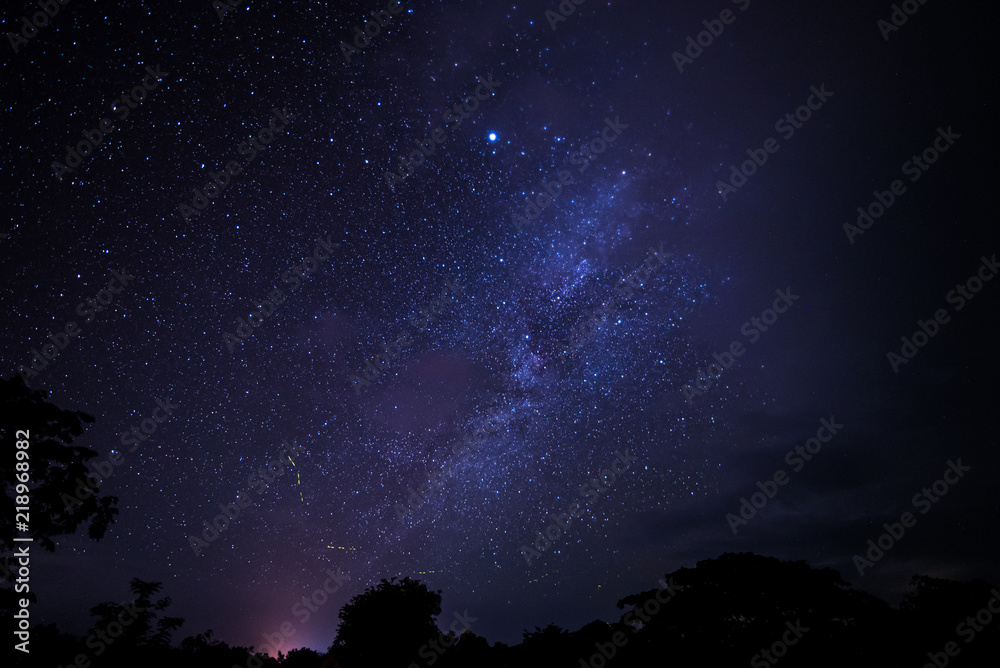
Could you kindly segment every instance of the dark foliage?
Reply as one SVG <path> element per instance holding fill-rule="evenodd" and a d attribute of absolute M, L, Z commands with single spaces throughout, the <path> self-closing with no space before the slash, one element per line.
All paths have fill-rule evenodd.
<path fill-rule="evenodd" d="M 340 612 L 341 623 L 326 655 L 302 648 L 274 658 L 213 640 L 211 630 L 169 646 L 169 636 L 183 621 L 161 615 L 171 601 L 168 597 L 153 601 L 161 585 L 132 579 L 130 596 L 144 612 L 99 659 L 104 668 L 169 665 L 187 668 L 426 668 L 499 668 L 514 665 L 529 668 L 643 667 L 692 668 L 704 666 L 737 667 L 774 665 L 757 655 L 798 628 L 801 634 L 778 661 L 779 666 L 820 668 L 849 665 L 859 668 L 921 667 L 930 661 L 928 653 L 941 653 L 950 641 L 960 650 L 947 664 L 953 668 L 992 666 L 1000 655 L 1000 617 L 971 636 L 969 621 L 996 596 L 994 586 L 982 581 L 957 582 L 921 576 L 913 577 L 914 590 L 897 610 L 873 596 L 850 588 L 833 569 L 813 569 L 803 562 L 786 562 L 749 553 L 727 554 L 666 574 L 659 587 L 621 598 L 622 617 L 613 623 L 595 621 L 572 633 L 553 625 L 524 632 L 522 642 L 512 647 L 491 643 L 468 630 L 458 637 L 438 629 L 442 597 L 414 579 L 383 581 L 352 599 Z M 17 665 L 69 666 L 78 652 L 90 652 L 82 641 L 60 633 L 52 625 L 34 629 L 32 662 Z M 124 610 L 121 604 L 103 603 L 91 609 L 96 619 L 92 633 L 105 628 Z M 449 640 L 443 653 L 420 654 L 431 640 Z"/>

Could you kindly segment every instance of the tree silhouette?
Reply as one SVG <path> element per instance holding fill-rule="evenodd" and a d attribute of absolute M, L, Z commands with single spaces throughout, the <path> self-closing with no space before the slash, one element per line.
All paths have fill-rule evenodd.
<path fill-rule="evenodd" d="M 833 568 L 813 569 L 803 561 L 788 562 L 749 553 L 725 554 L 717 558 L 698 562 L 695 569 L 683 568 L 668 574 L 663 582 L 674 587 L 675 595 L 664 603 L 656 599 L 657 589 L 623 598 L 617 606 L 631 609 L 621 620 L 631 628 L 642 626 L 639 632 L 628 631 L 634 638 L 622 651 L 622 659 L 651 661 L 667 652 L 682 665 L 707 660 L 723 665 L 743 664 L 781 638 L 790 625 L 800 623 L 809 630 L 782 661 L 782 666 L 819 665 L 828 660 L 831 646 L 841 661 L 853 661 L 853 665 L 889 665 L 893 655 L 884 635 L 896 625 L 893 611 L 883 602 L 863 592 L 852 590 Z M 645 612 L 646 623 L 630 612 L 636 607 Z"/>
<path fill-rule="evenodd" d="M 11 665 L 19 667 L 56 666 L 66 663 L 68 667 L 77 653 L 81 652 L 82 644 L 79 638 L 62 632 L 53 624 L 45 624 L 31 628 L 30 653 L 26 654 L 19 651 L 8 652 L 14 656 L 12 664 L 4 663 L 5 666 Z"/>
<path fill-rule="evenodd" d="M 471 666 L 478 668 L 497 668 L 511 664 L 507 661 L 506 646 L 499 642 L 491 648 L 489 642 L 484 638 L 475 634 L 470 630 L 465 630 L 458 639 L 456 644 L 441 656 L 441 660 L 432 665 L 436 668 L 457 668 Z M 421 668 L 428 663 L 421 663 Z"/>
<path fill-rule="evenodd" d="M 571 654 L 571 637 L 566 630 L 550 622 L 544 629 L 538 627 L 532 632 L 525 630 L 522 635 L 522 642 L 517 651 L 519 658 L 518 664 L 529 666 L 553 666 L 565 661 Z"/>
<path fill-rule="evenodd" d="M 322 660 L 322 656 L 316 651 L 307 648 L 291 649 L 282 665 L 281 663 L 282 668 L 317 668 L 320 664 Z"/>
<path fill-rule="evenodd" d="M 1000 652 L 1000 620 L 988 612 L 1000 597 L 998 589 L 983 581 L 958 582 L 923 576 L 913 577 L 913 589 L 897 611 L 875 597 L 849 587 L 833 569 L 814 569 L 805 564 L 744 553 L 725 554 L 667 574 L 659 588 L 627 596 L 617 603 L 625 611 L 619 622 L 594 621 L 571 633 L 553 624 L 525 632 L 519 645 L 491 644 L 468 629 L 456 639 L 453 632 L 441 634 L 435 621 L 441 610 L 441 594 L 410 578 L 383 580 L 343 606 L 336 639 L 325 656 L 309 649 L 294 649 L 275 658 L 212 639 L 211 629 L 170 647 L 170 634 L 182 624 L 182 619 L 164 616 L 171 598 L 158 598 L 160 582 L 130 581 L 132 602 L 99 604 L 90 609 L 96 620 L 85 641 L 61 633 L 51 624 L 34 628 L 31 657 L 15 657 L 15 666 L 72 666 L 77 653 L 86 653 L 95 668 L 131 668 L 162 665 L 189 668 L 364 668 L 504 668 L 515 665 L 524 668 L 610 668 L 775 665 L 760 656 L 798 624 L 807 631 L 790 647 L 770 657 L 780 659 L 781 668 L 893 668 L 947 664 L 948 668 L 978 668 L 995 665 Z M 136 612 L 125 624 L 121 615 L 134 604 Z M 952 654 L 945 654 L 946 643 L 951 643 Z"/>
<path fill-rule="evenodd" d="M 992 623 L 982 624 L 990 615 L 977 616 L 993 598 L 999 598 L 1000 590 L 981 580 L 959 582 L 916 574 L 910 581 L 915 591 L 907 595 L 900 605 L 904 644 L 914 649 L 913 665 L 921 664 L 927 661 L 926 652 L 941 653 L 947 642 L 954 642 L 960 649 L 960 655 L 948 665 L 995 665 L 1000 653 L 1000 627 L 995 618 Z"/>
<path fill-rule="evenodd" d="M 120 661 L 131 657 L 169 648 L 171 633 L 183 624 L 183 618 L 159 616 L 172 603 L 169 596 L 153 602 L 152 597 L 162 589 L 161 583 L 143 581 L 134 577 L 130 582 L 131 601 L 120 604 L 109 602 L 101 603 L 92 607 L 90 612 L 96 619 L 88 637 L 88 646 L 104 647 L 100 652 Z"/>
<path fill-rule="evenodd" d="M 425 585 L 407 577 L 397 583 L 395 577 L 390 581 L 383 579 L 379 584 L 352 598 L 341 610 L 339 616 L 341 620 L 336 637 L 328 652 L 345 668 L 364 668 L 371 666 L 406 668 L 411 662 L 421 662 L 417 655 L 422 646 L 441 635 L 436 625 L 436 618 L 441 612 L 441 593 L 429 591 Z"/>
<path fill-rule="evenodd" d="M 0 612 L 4 613 L 13 608 L 16 597 L 10 584 L 14 581 L 10 558 L 14 545 L 15 505 L 16 489 L 15 453 L 16 431 L 28 431 L 28 460 L 29 534 L 34 540 L 31 545 L 40 545 L 48 551 L 55 550 L 54 537 L 74 533 L 80 525 L 88 524 L 88 535 L 95 540 L 101 539 L 118 513 L 116 497 L 100 497 L 96 492 L 80 502 L 67 507 L 63 494 L 73 495 L 79 480 L 84 480 L 88 472 L 84 464 L 99 453 L 70 443 L 84 432 L 83 423 L 94 423 L 95 418 L 83 412 L 61 409 L 48 401 L 48 392 L 29 389 L 18 375 L 8 380 L 0 380 L 0 401 L 5 419 L 0 431 L 4 446 L 4 454 L 0 459 L 0 479 L 4 492 L 0 500 L 0 543 L 5 553 L 0 568 L 0 579 L 5 583 L 0 589 Z M 28 593 L 30 600 L 36 600 L 34 593 Z"/>
<path fill-rule="evenodd" d="M 252 665 L 261 668 L 277 668 L 277 660 L 262 653 L 255 653 L 250 647 L 231 646 L 222 641 L 212 640 L 213 632 L 211 628 L 203 633 L 183 639 L 176 651 L 167 653 L 159 649 L 156 653 L 157 657 L 172 655 L 173 661 L 161 662 L 171 666 L 184 666 L 184 668 L 231 668 L 232 666 L 243 667 L 250 665 L 249 657 L 255 657 Z M 310 668 L 317 668 L 320 662 L 318 653 L 316 663 L 302 664 Z M 300 664 L 293 664 L 296 668 L 300 668 Z M 293 649 L 289 656 L 298 651 Z"/>

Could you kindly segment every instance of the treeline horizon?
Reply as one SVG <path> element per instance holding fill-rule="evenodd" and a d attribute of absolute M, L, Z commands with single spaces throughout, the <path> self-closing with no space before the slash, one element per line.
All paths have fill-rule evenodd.
<path fill-rule="evenodd" d="M 914 574 L 911 590 L 896 609 L 875 596 L 851 587 L 833 568 L 814 569 L 803 561 L 784 561 L 751 553 L 726 553 L 665 574 L 658 588 L 627 595 L 616 603 L 622 614 L 616 622 L 595 620 L 572 632 L 552 624 L 523 632 L 520 644 L 492 643 L 468 629 L 438 630 L 442 594 L 411 578 L 383 580 L 350 599 L 339 611 L 340 625 L 330 631 L 331 644 L 324 653 L 303 647 L 283 653 L 227 644 L 208 630 L 174 643 L 173 637 L 185 620 L 170 615 L 171 598 L 160 583 L 132 578 L 127 603 L 103 602 L 90 608 L 93 626 L 82 638 L 62 632 L 55 624 L 36 625 L 29 619 L 27 653 L 11 648 L 12 666 L 126 668 L 166 665 L 188 668 L 454 668 L 505 668 L 512 665 L 551 668 L 733 666 L 840 667 L 993 666 L 1000 655 L 1000 589 L 978 578 L 965 583 Z M 118 515 L 117 498 L 97 490 L 78 503 L 66 504 L 63 499 L 99 453 L 72 443 L 95 418 L 82 412 L 61 409 L 47 401 L 48 392 L 29 389 L 18 376 L 0 382 L 0 402 L 30 436 L 32 535 L 34 549 L 56 552 L 56 538 L 85 529 L 89 539 L 101 540 Z M 24 621 L 14 616 L 37 602 L 37 594 L 14 589 L 19 566 L 14 541 L 14 457 L 0 457 L 0 479 L 8 482 L 0 499 L 0 542 L 6 555 L 0 563 L 0 613 L 15 632 L 6 636 L 16 648 Z M 126 592 L 115 592 L 115 602 Z"/>
<path fill-rule="evenodd" d="M 934 668 L 996 665 L 1000 650 L 1000 589 L 979 579 L 964 582 L 914 575 L 911 589 L 897 608 L 871 594 L 849 586 L 833 568 L 814 569 L 803 561 L 784 561 L 747 552 L 729 553 L 665 574 L 656 588 L 622 597 L 616 606 L 623 611 L 617 621 L 595 620 L 572 632 L 553 624 L 523 633 L 520 644 L 492 643 L 467 628 L 456 631 L 451 616 L 441 620 L 447 631 L 438 629 L 442 594 L 411 578 L 383 580 L 350 599 L 340 610 L 338 628 L 330 630 L 331 644 L 324 653 L 303 646 L 284 653 L 269 647 L 231 645 L 216 638 L 210 629 L 174 643 L 172 637 L 185 621 L 169 615 L 171 600 L 160 583 L 132 579 L 128 603 L 99 603 L 89 610 L 95 621 L 85 637 L 61 632 L 54 623 L 32 628 L 30 654 L 15 653 L 15 665 L 78 668 L 183 664 L 187 668 L 412 668 L 503 667 L 514 665 L 577 668 L 594 668 L 660 665 L 673 666 L 810 666 L 930 666 Z M 108 627 L 120 632 L 111 639 Z"/>

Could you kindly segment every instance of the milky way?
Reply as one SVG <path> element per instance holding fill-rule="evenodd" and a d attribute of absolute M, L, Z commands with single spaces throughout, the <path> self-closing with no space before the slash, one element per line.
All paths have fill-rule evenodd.
<path fill-rule="evenodd" d="M 937 91 L 917 118 L 905 110 L 926 87 L 912 72 L 893 81 L 903 94 L 863 100 L 902 70 L 904 47 L 882 39 L 873 13 L 734 1 L 735 22 L 679 72 L 675 54 L 726 6 L 666 8 L 657 3 L 538 3 L 436 2 L 250 3 L 222 12 L 206 0 L 101 9 L 69 3 L 26 43 L 5 53 L 4 108 L 11 148 L 3 156 L 10 224 L 3 239 L 6 373 L 15 373 L 71 321 L 82 329 L 28 384 L 51 391 L 55 404 L 97 416 L 79 443 L 122 459 L 100 489 L 118 497 L 121 515 L 101 543 L 67 536 L 43 563 L 40 614 L 75 632 L 86 628 L 92 604 L 125 596 L 129 578 L 162 581 L 188 636 L 210 627 L 229 642 L 259 645 L 335 567 L 350 580 L 285 646 L 329 647 L 341 604 L 383 578 L 413 576 L 444 592 L 443 615 L 466 608 L 480 619 L 472 629 L 492 640 L 519 641 L 521 630 L 553 621 L 570 628 L 614 613 L 613 603 L 680 566 L 730 550 L 753 550 L 848 568 L 857 543 L 895 496 L 860 465 L 870 437 L 903 452 L 905 418 L 887 407 L 921 405 L 899 400 L 883 354 L 924 309 L 898 295 L 938 293 L 992 247 L 970 240 L 927 274 L 927 260 L 905 260 L 899 230 L 949 212 L 939 174 L 964 165 L 975 139 L 965 140 L 860 240 L 846 243 L 841 226 L 942 123 L 973 134 L 967 91 L 924 62 Z M 771 506 L 786 521 L 734 540 L 723 518 L 742 494 L 831 411 L 847 425 L 824 471 Z M 719 182 L 773 131 L 774 119 L 803 103 L 805 90 L 825 83 L 833 95 L 747 182 L 720 199 Z M 682 393 L 713 361 L 786 288 L 802 298 L 691 403 Z M 240 498 L 240 515 L 209 541 L 204 526 Z M 160 401 L 177 405 L 149 434 L 141 429 Z M 859 509 L 821 526 L 814 518 L 839 502 Z M 889 589 L 924 562 L 913 553 L 884 585 Z M 861 119 L 898 126 L 875 154 L 876 134 Z M 69 154 L 95 127 L 103 137 L 86 156 Z M 943 461 L 927 444 L 915 482 Z M 930 256 L 945 242 L 907 240 L 914 254 Z M 878 284 L 877 315 L 858 295 Z M 914 17 L 898 41 L 925 35 Z M 878 502 L 861 501 L 866 485 L 882 490 Z M 895 466 L 885 453 L 871 472 Z"/>

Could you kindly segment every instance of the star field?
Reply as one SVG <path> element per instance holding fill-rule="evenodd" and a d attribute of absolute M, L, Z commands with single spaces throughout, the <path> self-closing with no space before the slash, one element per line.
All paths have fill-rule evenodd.
<path fill-rule="evenodd" d="M 957 516 L 990 497 L 979 487 L 997 457 L 961 440 L 982 427 L 977 416 L 959 429 L 957 408 L 936 405 L 956 374 L 981 374 L 966 357 L 994 309 L 994 295 L 969 305 L 968 321 L 929 346 L 909 386 L 886 369 L 884 353 L 949 283 L 974 270 L 974 258 L 994 251 L 978 227 L 958 219 L 953 236 L 928 221 L 951 220 L 963 188 L 981 201 L 985 186 L 956 177 L 983 156 L 972 145 L 984 107 L 929 56 L 912 65 L 883 42 L 867 12 L 821 6 L 779 8 L 756 0 L 688 70 L 678 74 L 670 55 L 719 8 L 589 0 L 552 29 L 544 3 L 411 2 L 347 62 L 341 46 L 383 1 L 246 3 L 220 18 L 208 1 L 102 7 L 70 3 L 18 52 L 4 53 L 5 181 L 4 357 L 8 375 L 29 366 L 38 349 L 119 271 L 135 276 L 28 385 L 50 391 L 53 403 L 97 416 L 79 443 L 124 458 L 100 489 L 119 498 L 120 516 L 100 543 L 79 532 L 40 558 L 39 615 L 81 632 L 96 601 L 123 597 L 130 577 L 163 582 L 188 636 L 210 627 L 230 642 L 259 645 L 335 567 L 351 582 L 287 643 L 326 650 L 334 635 L 340 606 L 383 577 L 414 575 L 444 593 L 445 614 L 466 608 L 481 618 L 476 633 L 507 642 L 551 621 L 570 628 L 614 612 L 614 601 L 693 559 L 749 549 L 848 570 L 858 539 L 953 449 L 976 455 L 984 477 L 948 510 Z M 722 518 L 814 423 L 831 412 L 848 424 L 840 446 L 798 480 L 775 512 L 786 519 L 734 539 Z M 971 137 L 855 248 L 844 241 L 841 225 L 934 125 L 952 123 Z M 713 185 L 812 84 L 836 91 L 826 107 L 725 203 Z M 692 405 L 680 393 L 727 345 L 787 287 L 802 298 Z M 878 586 L 895 593 L 919 562 L 961 576 L 981 574 L 997 546 L 963 536 L 944 554 L 929 535 Z M 392 189 L 386 180 L 483 77 L 500 84 Z M 116 126 L 72 172 L 57 179 L 51 166 L 105 117 Z M 582 515 L 529 564 L 521 552 L 575 500 Z M 253 500 L 217 537 L 194 551 L 191 539 L 242 494 Z M 159 399 L 178 406 L 133 452 L 119 438 L 153 413 Z M 523 228 L 511 221 L 564 169 L 574 178 Z M 111 105 L 141 83 L 149 66 L 166 72 L 123 120 Z M 580 169 L 571 159 L 611 121 L 625 127 Z M 635 459 L 594 497 L 581 492 L 620 452 Z M 242 167 L 204 208 L 193 202 L 231 160 Z M 251 159 L 247 143 L 281 111 L 290 119 Z M 436 471 L 442 484 L 402 517 L 396 509 Z M 653 250 L 671 254 L 622 296 L 621 282 L 642 268 Z M 617 307 L 574 346 L 574 333 L 612 300 Z M 277 459 L 284 473 L 259 486 L 249 478 Z M 378 373 L 377 355 L 407 334 L 408 341 Z M 936 39 L 914 20 L 897 39 Z M 449 280 L 464 287 L 434 306 Z M 815 520 L 839 502 L 845 516 Z M 476 451 L 454 453 L 479 431 Z M 894 122 L 891 138 L 872 129 Z"/>

